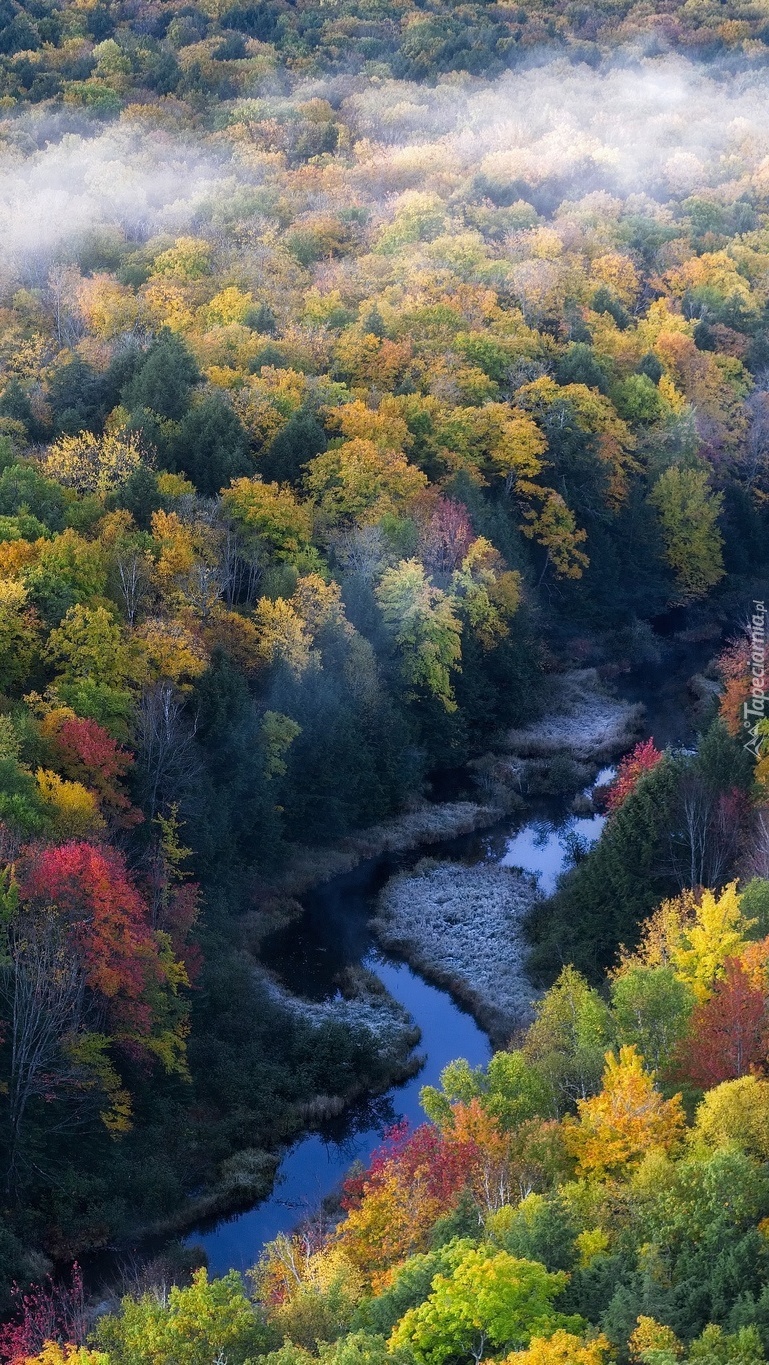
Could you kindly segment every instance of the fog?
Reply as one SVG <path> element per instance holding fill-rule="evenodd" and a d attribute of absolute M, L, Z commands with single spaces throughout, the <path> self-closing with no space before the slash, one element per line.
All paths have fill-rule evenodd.
<path fill-rule="evenodd" d="M 578 173 L 591 185 L 601 182 L 624 194 L 644 192 L 664 201 L 708 186 L 731 198 L 750 189 L 769 189 L 769 106 L 765 73 L 746 73 L 724 80 L 713 69 L 670 56 L 599 71 L 561 61 L 511 74 L 483 87 L 454 81 L 432 88 L 389 82 L 353 94 L 346 103 L 360 135 L 379 145 L 377 156 L 381 181 L 398 183 L 400 162 L 413 165 L 420 152 L 426 177 L 439 167 L 478 172 L 494 181 L 522 180 L 536 186 L 552 176 L 563 178 Z"/>
<path fill-rule="evenodd" d="M 509 74 L 492 83 L 454 76 L 432 87 L 397 81 L 350 79 L 343 90 L 317 82 L 296 88 L 293 103 L 326 93 L 350 131 L 349 169 L 344 173 L 345 192 L 389 215 L 394 198 L 407 189 L 429 189 L 448 199 L 471 178 L 481 175 L 493 194 L 532 197 L 540 213 L 552 212 L 563 197 L 574 199 L 600 188 L 622 197 L 643 194 L 662 204 L 703 189 L 724 200 L 769 192 L 769 107 L 765 74 L 748 72 L 724 80 L 716 70 L 673 56 L 618 62 L 604 72 L 560 60 Z M 5 148 L 0 155 L 0 224 L 6 280 L 34 258 L 40 267 L 85 232 L 108 225 L 133 238 L 193 230 L 203 204 L 226 200 L 238 185 L 276 178 L 291 187 L 293 174 L 255 144 L 246 158 L 219 133 L 213 141 L 124 122 L 70 133 L 26 153 L 19 120 L 4 121 Z M 232 119 L 246 124 L 270 117 L 271 98 L 267 95 L 232 110 Z M 315 197 L 332 204 L 339 193 L 337 181 Z M 537 197 L 536 189 L 556 180 L 558 193 Z M 299 209 L 312 207 L 312 196 L 303 187 Z"/>
<path fill-rule="evenodd" d="M 163 231 L 175 235 L 189 230 L 202 203 L 213 196 L 225 194 L 232 183 L 232 166 L 202 145 L 178 139 L 168 133 L 122 123 L 89 137 L 87 133 L 67 133 L 62 139 L 26 156 L 16 148 L 9 148 L 0 161 L 0 233 L 2 237 L 4 270 L 17 268 L 34 257 L 53 257 L 63 244 L 99 227 L 112 227 L 138 241 Z"/>

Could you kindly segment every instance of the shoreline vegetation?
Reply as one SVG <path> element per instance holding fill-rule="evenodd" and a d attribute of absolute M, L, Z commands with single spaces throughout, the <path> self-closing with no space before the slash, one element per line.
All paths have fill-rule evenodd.
<path fill-rule="evenodd" d="M 346 836 L 336 844 L 319 847 L 294 846 L 288 853 L 286 864 L 275 878 L 262 882 L 255 890 L 259 921 L 255 926 L 253 916 L 248 921 L 250 929 L 265 934 L 302 911 L 296 898 L 340 875 L 352 871 L 364 862 L 392 852 L 406 852 L 468 834 L 493 824 L 503 817 L 505 810 L 501 804 L 468 800 L 450 802 L 421 802 L 408 811 Z"/>
<path fill-rule="evenodd" d="M 423 1061 L 416 1049 L 421 1035 L 405 1008 L 392 998 L 374 974 L 359 966 L 346 971 L 341 998 L 314 1002 L 291 994 L 265 970 L 256 968 L 259 983 L 280 1010 L 317 1030 L 330 1022 L 357 1032 L 364 1030 L 375 1040 L 384 1078 L 376 1087 L 364 1078 L 344 1095 L 315 1094 L 295 1105 L 297 1131 L 278 1152 L 250 1147 L 235 1152 L 221 1164 L 219 1180 L 173 1215 L 148 1226 L 142 1235 L 147 1238 L 172 1237 L 194 1233 L 201 1225 L 245 1211 L 271 1195 L 282 1158 L 294 1143 L 328 1119 L 336 1118 L 359 1099 L 382 1093 L 416 1075 Z"/>
<path fill-rule="evenodd" d="M 485 1051 L 466 1010 L 505 1045 L 565 964 L 604 994 L 618 954 L 665 898 L 750 873 L 768 879 L 769 722 L 747 751 L 744 707 L 751 694 L 751 603 L 767 595 L 769 533 L 769 22 L 734 5 L 668 3 L 665 15 L 537 0 L 524 7 L 404 0 L 393 15 L 379 0 L 1 0 L 0 26 L 0 656 L 0 1317 L 49 1271 L 57 1284 L 67 1266 L 249 1206 L 267 1193 L 281 1155 L 304 1133 L 346 1134 L 391 1112 L 390 1088 L 418 1065 L 416 1028 L 375 977 L 416 1013 L 435 1071 L 446 1050 Z M 522 872 L 489 866 L 503 846 L 510 860 L 567 871 L 546 899 Z M 104 1360 L 73 1359 L 59 1328 L 48 1365 L 154 1365 L 108 1346 Z M 458 1003 L 369 954 L 376 933 Z M 44 1341 L 5 1354 L 0 1325 L 0 1365 L 36 1362 Z M 205 1356 L 263 1365 L 264 1343 Z"/>
<path fill-rule="evenodd" d="M 508 730 L 504 743 L 515 756 L 528 759 L 568 757 L 576 761 L 599 763 L 612 759 L 627 751 L 639 737 L 643 726 L 645 709 L 642 703 L 630 703 L 611 694 L 602 682 L 595 667 L 566 671 L 552 679 L 548 711 L 545 716 L 522 727 Z"/>
<path fill-rule="evenodd" d="M 540 896 L 535 879 L 517 869 L 481 864 L 473 866 L 424 858 L 412 871 L 394 875 L 380 894 L 372 927 L 381 946 L 404 956 L 408 964 L 428 980 L 448 990 L 453 998 L 469 1010 L 497 1047 L 505 1047 L 513 1034 L 530 1020 L 532 1001 L 536 993 L 525 973 L 526 948 L 521 924 Z M 499 953 L 500 942 L 506 945 L 504 956 Z"/>
<path fill-rule="evenodd" d="M 396 953 L 427 980 L 444 989 L 462 1007 L 468 1009 L 495 1047 L 503 1047 L 531 1020 L 533 1002 L 540 993 L 526 975 L 524 923 L 532 908 L 543 899 L 535 879 L 519 869 L 438 861 L 427 856 L 411 870 L 394 874 L 380 893 L 370 926 L 381 946 Z M 333 847 L 296 849 L 278 878 L 258 888 L 259 909 L 247 916 L 244 937 L 256 953 L 261 938 L 303 913 L 298 897 L 371 859 L 446 841 L 497 823 L 510 805 L 509 792 L 495 803 L 464 801 L 421 804 L 410 811 L 349 836 Z M 507 742 L 525 760 L 517 770 L 519 776 L 567 750 L 566 756 L 593 769 L 629 748 L 643 724 L 644 705 L 625 702 L 609 693 L 594 668 L 570 671 L 551 683 L 551 705 L 557 709 L 525 729 L 508 733 Z M 419 1032 L 375 976 L 362 968 L 347 971 L 343 995 L 321 1003 L 295 996 L 259 967 L 259 975 L 274 1000 L 294 1016 L 314 1026 L 329 1020 L 364 1029 L 380 1040 L 382 1060 L 391 1067 L 390 1087 L 419 1069 Z M 196 1204 L 194 1217 L 179 1218 L 173 1225 L 187 1229 L 213 1215 L 238 1210 L 253 1189 L 253 1203 L 269 1194 L 280 1159 L 254 1167 L 248 1150 L 225 1163 L 222 1184 Z M 304 1116 L 308 1124 L 342 1112 L 358 1095 L 310 1098 Z M 488 756 L 500 782 L 511 774 L 503 754 Z M 499 957 L 499 941 L 509 944 L 509 954 Z"/>

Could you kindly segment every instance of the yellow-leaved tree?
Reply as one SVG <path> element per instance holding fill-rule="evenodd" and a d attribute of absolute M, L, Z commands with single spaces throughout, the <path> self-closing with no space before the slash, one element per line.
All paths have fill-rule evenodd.
<path fill-rule="evenodd" d="M 470 545 L 460 565 L 451 577 L 451 592 L 460 610 L 477 636 L 483 648 L 489 649 L 509 632 L 508 620 L 519 607 L 521 599 L 521 575 L 516 571 L 507 570 L 501 555 L 485 537 L 478 537 Z"/>
<path fill-rule="evenodd" d="M 734 1146 L 764 1162 L 769 1158 L 769 1082 L 752 1074 L 723 1082 L 708 1091 L 697 1110 L 694 1131 L 694 1136 L 710 1148 Z"/>
<path fill-rule="evenodd" d="M 62 1345 L 53 1341 L 46 1341 L 38 1354 L 34 1356 L 28 1356 L 23 1359 L 23 1365 L 109 1365 L 109 1356 L 105 1353 L 69 1343 Z"/>
<path fill-rule="evenodd" d="M 96 797 L 79 782 L 63 779 L 54 772 L 40 768 L 36 773 L 36 780 L 40 796 L 46 807 L 55 837 L 62 840 L 85 837 L 96 832 L 104 827 L 104 821 L 99 811 Z"/>
<path fill-rule="evenodd" d="M 706 999 L 716 980 L 723 978 L 726 959 L 739 957 L 747 945 L 747 934 L 756 921 L 746 920 L 742 912 L 736 880 L 727 886 L 719 896 L 711 890 L 704 890 L 693 906 L 694 916 L 683 923 L 678 941 L 671 945 L 671 962 L 678 976 L 689 983 L 699 999 Z"/>
<path fill-rule="evenodd" d="M 142 455 L 138 435 L 119 430 L 109 432 L 99 437 L 88 431 L 82 431 L 76 435 L 63 435 L 51 446 L 43 466 L 46 474 L 60 483 L 81 493 L 109 493 L 121 486 L 141 463 Z"/>
<path fill-rule="evenodd" d="M 667 1151 L 679 1145 L 685 1133 L 685 1118 L 680 1094 L 667 1101 L 655 1087 L 653 1074 L 646 1070 L 643 1058 L 633 1044 L 621 1048 L 618 1055 L 607 1051 L 602 1090 L 598 1095 L 577 1102 L 578 1118 L 567 1117 L 563 1122 L 566 1145 L 577 1160 L 579 1172 L 584 1175 L 603 1177 L 615 1175 L 640 1162 L 652 1147 Z"/>
<path fill-rule="evenodd" d="M 707 471 L 671 466 L 660 477 L 651 492 L 650 499 L 658 514 L 665 548 L 665 556 L 675 576 L 677 587 L 672 601 L 681 605 L 703 598 L 725 574 L 722 553 L 723 541 L 718 525 L 723 495 L 710 491 Z"/>
<path fill-rule="evenodd" d="M 334 519 L 351 518 L 371 522 L 379 521 L 386 514 L 400 511 L 427 486 L 427 479 L 424 473 L 409 462 L 400 450 L 378 446 L 373 440 L 356 437 L 319 455 L 309 463 L 306 484 L 324 514 Z"/>
<path fill-rule="evenodd" d="M 504 1365 L 602 1365 L 612 1353 L 612 1345 L 602 1332 L 590 1339 L 576 1335 L 561 1328 L 548 1337 L 533 1337 L 527 1349 L 513 1353 L 506 1358 Z"/>
<path fill-rule="evenodd" d="M 664 901 L 645 924 L 639 946 L 635 953 L 623 955 L 619 973 L 638 965 L 648 967 L 672 967 L 677 977 L 689 985 L 699 1000 L 706 1000 L 715 982 L 723 976 L 727 958 L 740 958 L 749 946 L 749 935 L 756 922 L 744 916 L 736 882 L 731 882 L 719 895 L 707 889 L 699 893 L 686 891 L 676 898 Z"/>

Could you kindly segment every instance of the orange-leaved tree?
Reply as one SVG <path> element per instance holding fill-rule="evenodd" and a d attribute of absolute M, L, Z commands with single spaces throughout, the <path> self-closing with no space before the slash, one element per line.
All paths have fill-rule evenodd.
<path fill-rule="evenodd" d="M 409 1135 L 407 1123 L 403 1123 L 392 1130 L 381 1148 L 375 1153 L 365 1174 L 347 1181 L 344 1188 L 344 1204 L 348 1213 L 337 1234 L 350 1259 L 377 1288 L 387 1283 L 399 1261 L 425 1247 L 435 1221 L 454 1207 L 462 1190 L 471 1179 L 478 1156 L 475 1140 L 445 1135 L 425 1124 Z"/>
<path fill-rule="evenodd" d="M 584 1175 L 603 1177 L 618 1174 L 640 1161 L 651 1148 L 672 1149 L 681 1142 L 685 1129 L 685 1118 L 679 1094 L 668 1100 L 655 1088 L 653 1075 L 646 1070 L 642 1056 L 632 1044 L 619 1049 L 619 1056 L 607 1051 L 602 1091 L 596 1096 L 577 1102 L 578 1120 L 571 1117 L 564 1120 L 566 1145 L 577 1159 L 579 1171 Z"/>
<path fill-rule="evenodd" d="M 705 1090 L 726 1081 L 739 1078 L 759 1068 L 766 1058 L 768 1038 L 767 998 L 763 989 L 753 983 L 739 960 L 731 958 L 725 962 L 724 977 L 717 982 L 710 998 L 697 1005 L 692 1016 L 689 1031 L 679 1046 L 677 1059 L 682 1073 Z"/>

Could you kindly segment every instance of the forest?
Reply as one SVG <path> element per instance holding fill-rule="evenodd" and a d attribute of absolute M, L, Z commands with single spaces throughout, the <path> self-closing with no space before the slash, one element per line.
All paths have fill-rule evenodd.
<path fill-rule="evenodd" d="M 760 1364 L 769 1350 L 769 712 L 765 704 L 765 610 L 769 573 L 769 18 L 762 0 L 529 0 L 519 5 L 433 0 L 0 0 L 0 1316 L 0 1360 L 49 1365 L 474 1365 L 517 1357 L 521 1365 Z M 97 1311 L 80 1267 L 115 1249 L 186 1230 L 193 1201 L 269 1189 L 276 1154 L 309 1126 L 313 1102 L 338 1110 L 399 1078 L 370 1028 L 291 1009 L 258 969 L 263 933 L 298 860 L 430 804 L 463 772 L 477 799 L 522 802 L 487 777 L 505 733 L 540 722 L 564 673 L 595 668 L 608 683 L 663 657 L 669 638 L 711 648 L 693 745 L 631 748 L 605 794 L 606 825 L 526 922 L 534 1016 L 483 1069 L 456 1060 L 424 1095 L 425 1125 L 391 1129 L 369 1164 L 351 1171 L 336 1202 L 255 1254 L 250 1275 L 211 1276 L 178 1246 L 157 1284 L 143 1271 Z M 553 760 L 552 791 L 576 772 Z"/>

